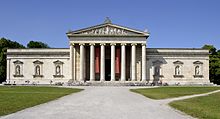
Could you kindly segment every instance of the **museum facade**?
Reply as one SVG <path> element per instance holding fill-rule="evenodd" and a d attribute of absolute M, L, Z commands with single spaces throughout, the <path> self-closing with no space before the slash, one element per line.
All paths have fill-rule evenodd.
<path fill-rule="evenodd" d="M 7 83 L 16 84 L 50 84 L 75 82 L 75 83 L 79 82 L 83 83 L 88 82 L 92 83 L 103 82 L 123 83 L 130 82 L 157 83 L 180 84 L 209 84 L 209 54 L 208 50 L 196 48 L 147 48 L 147 39 L 150 35 L 149 33 L 114 24 L 108 19 L 102 24 L 66 33 L 69 40 L 70 48 L 66 48 L 32 49 L 7 49 Z"/>

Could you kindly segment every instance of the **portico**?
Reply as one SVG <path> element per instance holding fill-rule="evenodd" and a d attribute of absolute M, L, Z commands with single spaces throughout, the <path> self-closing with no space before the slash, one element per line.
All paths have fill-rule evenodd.
<path fill-rule="evenodd" d="M 71 43 L 70 45 L 70 49 L 73 54 L 71 55 L 73 55 L 70 59 L 72 63 L 73 78 L 74 80 L 78 80 L 77 73 L 79 73 L 79 80 L 82 81 L 102 81 L 100 82 L 109 81 L 137 81 L 137 77 L 139 77 L 138 81 L 146 81 L 146 44 L 144 43 Z M 141 50 L 141 58 L 142 57 L 139 63 L 141 64 L 138 68 L 136 64 L 137 60 L 136 56 L 139 55 L 140 53 L 137 54 L 136 48 L 137 50 L 137 48 Z M 137 71 L 142 71 L 138 73 L 137 72 Z M 78 66 L 79 64 L 79 68 L 77 68 Z M 76 71 L 79 70 L 79 72 Z M 78 58 L 79 60 L 76 59 Z"/>
<path fill-rule="evenodd" d="M 68 32 L 67 35 L 70 41 L 70 60 L 72 75 L 72 79 L 75 81 L 82 81 L 80 82 L 89 81 L 91 82 L 96 81 L 104 82 L 107 81 L 146 81 L 146 40 L 150 34 L 148 32 L 144 32 L 113 24 L 111 22 L 108 18 L 103 24 L 98 25 L 83 29 Z"/>

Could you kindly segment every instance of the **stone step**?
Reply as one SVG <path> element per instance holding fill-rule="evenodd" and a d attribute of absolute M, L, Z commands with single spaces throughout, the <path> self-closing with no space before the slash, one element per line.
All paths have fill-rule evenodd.
<path fill-rule="evenodd" d="M 149 86 L 152 85 L 146 82 L 124 82 L 116 81 L 112 82 L 108 81 L 103 82 L 96 81 L 92 82 L 72 82 L 67 85 L 76 86 Z"/>

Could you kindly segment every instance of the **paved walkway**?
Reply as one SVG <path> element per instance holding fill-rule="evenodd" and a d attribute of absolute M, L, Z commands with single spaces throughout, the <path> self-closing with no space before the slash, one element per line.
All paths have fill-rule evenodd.
<path fill-rule="evenodd" d="M 84 91 L 66 96 L 54 101 L 23 110 L 16 113 L 5 116 L 0 119 L 187 119 L 192 118 L 173 109 L 164 103 L 155 100 L 149 99 L 143 96 L 129 91 L 129 87 L 84 87 L 85 89 Z"/>
<path fill-rule="evenodd" d="M 212 91 L 207 93 L 200 94 L 196 94 L 192 95 L 184 96 L 173 98 L 159 100 L 157 101 L 162 104 L 167 104 L 173 101 L 182 100 L 192 98 L 201 96 L 205 96 L 215 93 L 220 92 L 220 90 L 214 90 L 216 91 Z"/>

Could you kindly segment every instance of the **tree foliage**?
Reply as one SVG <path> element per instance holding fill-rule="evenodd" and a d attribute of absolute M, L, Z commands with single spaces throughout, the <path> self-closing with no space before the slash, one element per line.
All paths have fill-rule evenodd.
<path fill-rule="evenodd" d="M 6 58 L 6 53 L 8 48 L 25 48 L 24 46 L 18 43 L 5 38 L 0 38 L 0 83 L 6 80 L 6 67 L 7 63 Z"/>
<path fill-rule="evenodd" d="M 45 43 L 44 43 L 37 41 L 31 41 L 27 44 L 27 48 L 49 48 L 49 46 Z"/>
<path fill-rule="evenodd" d="M 216 51 L 216 48 L 212 45 L 205 45 L 201 48 L 206 49 L 208 49 L 210 54 L 209 55 L 209 75 L 210 81 L 214 83 L 219 85 L 220 83 L 220 50 Z"/>

